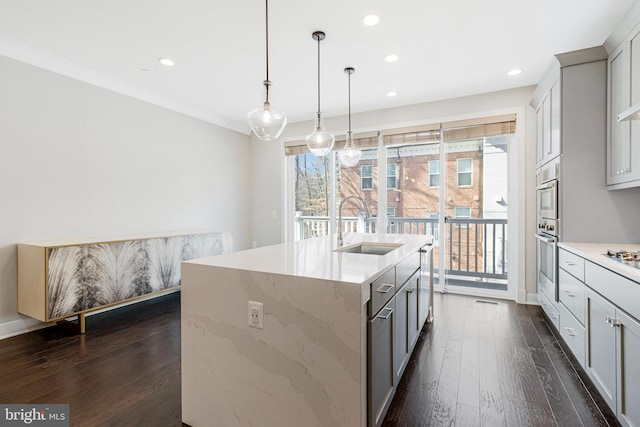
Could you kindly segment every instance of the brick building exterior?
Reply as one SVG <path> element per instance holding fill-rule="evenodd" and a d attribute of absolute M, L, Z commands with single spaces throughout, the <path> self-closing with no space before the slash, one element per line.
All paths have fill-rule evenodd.
<path fill-rule="evenodd" d="M 393 147 L 387 149 L 387 207 L 388 223 L 393 224 L 393 218 L 437 218 L 439 210 L 440 184 L 444 181 L 441 174 L 437 144 L 419 146 Z M 446 176 L 446 193 L 445 214 L 452 218 L 483 218 L 483 140 L 473 140 L 446 144 L 447 151 L 444 172 Z M 364 198 L 374 216 L 378 216 L 377 208 L 378 198 L 378 176 L 379 172 L 377 155 L 374 151 L 370 153 L 364 153 L 361 161 L 356 166 L 349 168 L 341 168 L 339 188 L 340 200 L 351 195 L 356 195 Z M 451 257 L 447 264 L 447 268 L 483 271 L 483 229 L 454 225 L 446 233 L 447 242 L 468 242 L 468 251 L 466 244 L 459 247 L 456 243 L 450 246 Z M 343 216 L 357 216 L 361 209 L 357 203 L 344 205 Z M 426 225 L 413 225 L 419 228 L 417 232 L 424 233 Z M 414 228 L 403 232 L 416 232 Z M 437 224 L 429 225 L 437 229 Z M 390 231 L 395 231 L 392 225 Z"/>

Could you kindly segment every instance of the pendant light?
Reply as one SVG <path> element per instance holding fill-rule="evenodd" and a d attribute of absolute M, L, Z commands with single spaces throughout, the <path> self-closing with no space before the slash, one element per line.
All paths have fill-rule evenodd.
<path fill-rule="evenodd" d="M 263 105 L 251 111 L 247 115 L 247 119 L 252 130 L 259 139 L 263 141 L 269 141 L 277 139 L 284 129 L 287 123 L 287 114 L 271 106 L 269 99 L 269 88 L 271 84 L 269 77 L 269 59 L 268 24 L 268 0 L 265 0 L 266 8 L 266 23 L 265 27 L 266 37 L 266 78 L 263 83 L 265 88 L 265 101 Z"/>
<path fill-rule="evenodd" d="M 324 156 L 332 150 L 335 140 L 335 136 L 325 130 L 322 114 L 320 110 L 320 41 L 325 40 L 326 34 L 321 31 L 317 31 L 312 34 L 313 39 L 317 41 L 318 45 L 318 108 L 315 119 L 314 131 L 305 138 L 306 144 L 311 153 L 317 156 Z"/>
<path fill-rule="evenodd" d="M 360 160 L 362 152 L 356 148 L 351 127 L 351 76 L 356 70 L 352 67 L 348 67 L 343 70 L 348 76 L 348 131 L 346 137 L 345 147 L 338 152 L 339 157 L 342 164 L 347 167 L 354 167 Z"/>

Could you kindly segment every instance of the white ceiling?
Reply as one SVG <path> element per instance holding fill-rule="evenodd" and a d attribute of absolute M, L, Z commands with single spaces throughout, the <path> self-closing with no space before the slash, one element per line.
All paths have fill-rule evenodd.
<path fill-rule="evenodd" d="M 319 0 L 270 0 L 270 20 L 270 72 L 272 105 L 288 113 L 290 122 L 312 119 L 316 106 L 316 43 L 310 35 L 316 30 L 323 30 L 328 36 L 321 44 L 322 111 L 329 117 L 347 113 L 347 76 L 342 70 L 347 66 L 356 67 L 352 79 L 352 111 L 359 112 L 537 84 L 555 54 L 602 44 L 636 0 Z M 173 108 L 221 125 L 248 133 L 246 113 L 261 103 L 264 76 L 264 0 L 184 0 L 0 0 L 0 53 Z M 364 27 L 361 18 L 374 11 L 382 17 L 378 26 Z M 156 62 L 158 57 L 171 57 L 177 64 L 169 69 Z M 399 55 L 399 61 L 390 64 L 383 60 L 390 52 Z M 507 77 L 507 71 L 516 67 L 524 70 L 519 76 Z M 392 89 L 399 94 L 392 99 L 385 94 Z"/>

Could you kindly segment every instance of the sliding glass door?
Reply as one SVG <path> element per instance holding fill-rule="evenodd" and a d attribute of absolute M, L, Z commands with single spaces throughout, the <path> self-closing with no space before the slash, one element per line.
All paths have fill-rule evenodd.
<path fill-rule="evenodd" d="M 366 201 L 372 216 L 366 219 L 361 204 L 349 202 L 343 208 L 342 232 L 377 232 L 432 235 L 435 243 L 434 262 L 436 288 L 442 291 L 460 292 L 491 296 L 506 296 L 508 289 L 507 235 L 508 197 L 508 152 L 513 140 L 515 120 L 513 116 L 502 116 L 468 122 L 440 124 L 382 131 L 380 135 L 361 137 L 358 142 L 363 154 L 360 162 L 352 167 L 343 166 L 334 152 L 320 159 L 307 153 L 302 146 L 287 147 L 287 153 L 292 157 L 292 195 L 295 214 L 292 226 L 294 239 L 301 239 L 336 233 L 339 202 L 350 196 L 357 196 Z"/>

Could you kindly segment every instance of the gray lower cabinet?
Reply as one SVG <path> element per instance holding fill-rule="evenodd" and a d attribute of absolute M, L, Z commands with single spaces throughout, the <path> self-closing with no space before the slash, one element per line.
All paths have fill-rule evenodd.
<path fill-rule="evenodd" d="M 392 298 L 368 323 L 368 352 L 369 356 L 368 365 L 369 390 L 368 397 L 368 413 L 369 425 L 381 426 L 387 410 L 393 398 L 395 390 L 394 350 L 395 332 L 395 324 L 398 318 L 395 310 L 396 306 L 396 299 Z"/>
<path fill-rule="evenodd" d="M 640 426 L 640 360 L 638 356 L 640 352 L 640 323 L 609 302 L 588 287 L 586 292 L 587 304 L 587 372 L 609 405 L 616 414 L 622 425 L 629 426 Z"/>
<path fill-rule="evenodd" d="M 616 340 L 615 331 L 611 326 L 611 319 L 615 319 L 615 307 L 588 287 L 585 291 L 586 303 L 586 325 L 587 343 L 585 367 L 587 373 L 594 383 L 609 406 L 616 411 Z"/>
<path fill-rule="evenodd" d="M 394 345 L 394 380 L 395 384 L 398 384 L 402 376 L 404 369 L 405 363 L 408 358 L 409 351 L 407 335 L 408 326 L 407 317 L 409 306 L 408 302 L 409 290 L 409 284 L 407 281 L 396 295 L 396 315 Z"/>
<path fill-rule="evenodd" d="M 421 327 L 418 317 L 418 292 L 420 284 L 420 271 L 417 271 L 402 287 L 396 295 L 396 308 L 395 339 L 394 366 L 396 385 L 400 380 L 417 341 Z"/>
<path fill-rule="evenodd" d="M 640 323 L 619 310 L 617 310 L 615 322 L 615 328 L 617 332 L 618 349 L 617 372 L 618 383 L 617 392 L 617 412 L 618 418 L 623 425 L 630 426 L 640 426 Z"/>
<path fill-rule="evenodd" d="M 421 288 L 421 271 L 417 271 L 408 282 L 407 297 L 407 341 L 408 345 L 407 360 L 411 354 L 417 341 L 424 322 L 421 322 L 418 316 L 421 302 L 419 296 L 419 292 Z M 423 303 L 428 304 L 428 294 L 424 295 L 427 300 Z"/>
<path fill-rule="evenodd" d="M 432 255 L 429 247 L 423 254 L 417 253 L 413 254 L 377 279 L 371 285 L 371 298 L 369 302 L 368 339 L 368 392 L 367 413 L 369 426 L 377 426 L 381 425 L 418 339 L 421 330 L 430 313 L 431 297 Z M 426 267 L 424 262 L 427 255 L 429 261 L 425 272 L 420 269 Z M 423 281 L 423 273 L 426 277 Z"/>

